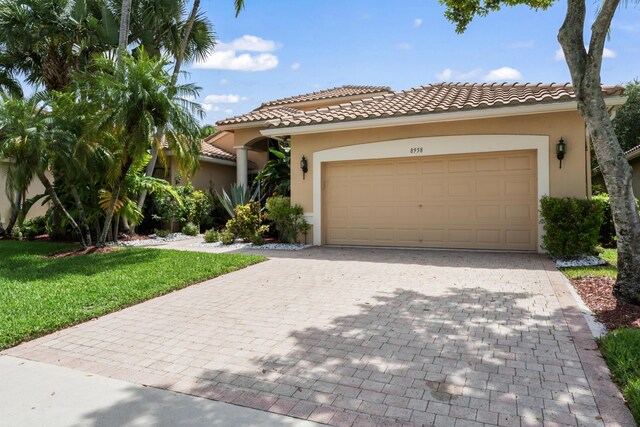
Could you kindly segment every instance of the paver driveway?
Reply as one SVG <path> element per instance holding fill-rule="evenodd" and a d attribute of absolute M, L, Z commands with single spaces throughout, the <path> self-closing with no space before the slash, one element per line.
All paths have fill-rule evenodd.
<path fill-rule="evenodd" d="M 539 255 L 332 248 L 315 248 L 299 252 L 276 254 L 268 261 L 7 350 L 10 355 L 81 369 L 85 371 L 334 425 L 429 425 L 444 426 L 604 425 L 600 413 L 559 300 Z"/>

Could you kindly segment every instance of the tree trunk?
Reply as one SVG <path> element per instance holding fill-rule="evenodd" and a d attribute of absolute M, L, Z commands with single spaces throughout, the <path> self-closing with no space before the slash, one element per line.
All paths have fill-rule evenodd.
<path fill-rule="evenodd" d="M 118 199 L 120 190 L 121 182 L 119 181 L 116 187 L 112 190 L 110 202 L 107 210 L 105 220 L 100 238 L 98 240 L 96 246 L 100 247 L 104 247 L 106 243 L 109 233 L 111 230 L 111 223 L 114 215 L 114 211 L 116 203 Z"/>
<path fill-rule="evenodd" d="M 585 121 L 593 146 L 610 198 L 611 209 L 617 235 L 618 257 L 618 274 L 614 294 L 623 301 L 640 305 L 640 217 L 636 206 L 631 182 L 632 170 L 617 139 L 602 92 L 600 76 L 603 49 L 612 18 L 620 0 L 605 0 L 591 29 L 591 37 L 588 53 L 584 47 L 584 26 L 586 11 L 584 0 L 568 0 L 567 16 L 559 32 L 558 39 L 563 49 L 572 78 L 579 111 Z"/>
<path fill-rule="evenodd" d="M 16 192 L 15 200 L 11 207 L 11 212 L 7 226 L 5 231 L 7 234 L 11 234 L 12 230 L 16 223 L 18 219 L 19 215 L 20 207 L 22 204 L 22 194 L 21 190 Z"/>
<path fill-rule="evenodd" d="M 87 221 L 86 216 L 83 205 L 76 187 L 74 184 L 69 184 L 70 191 L 75 202 L 78 210 L 78 215 L 80 224 L 80 227 L 83 231 L 85 237 L 85 242 L 88 246 L 92 246 L 92 239 L 90 230 L 89 225 Z"/>
<path fill-rule="evenodd" d="M 60 210 L 67 220 L 73 229 L 79 236 L 83 247 L 87 247 L 82 231 L 76 222 L 66 209 L 59 199 L 57 194 L 51 183 L 44 173 L 45 172 L 38 172 L 38 177 L 41 182 L 45 188 L 51 199 L 54 205 Z"/>
<path fill-rule="evenodd" d="M 119 35 L 119 40 L 117 52 L 117 60 L 118 64 L 121 64 L 123 60 L 125 52 L 127 51 L 129 30 L 129 26 L 132 4 L 132 0 L 123 0 L 122 3 L 120 20 Z"/>
<path fill-rule="evenodd" d="M 170 91 L 174 88 L 177 82 L 186 51 L 189 39 L 198 11 L 200 3 L 200 0 L 194 0 L 194 4 L 186 25 L 180 47 L 177 53 L 171 82 Z M 152 145 L 151 150 L 152 157 L 146 169 L 146 176 L 151 177 L 155 169 L 157 160 L 159 147 L 155 145 Z M 164 129 L 160 128 L 156 133 L 156 137 L 161 148 L 164 141 Z M 138 208 L 142 210 L 147 194 L 146 190 L 139 195 Z"/>

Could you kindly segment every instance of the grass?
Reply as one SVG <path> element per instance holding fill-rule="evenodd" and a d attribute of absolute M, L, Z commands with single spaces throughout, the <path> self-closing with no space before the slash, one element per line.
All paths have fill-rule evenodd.
<path fill-rule="evenodd" d="M 614 380 L 620 387 L 631 411 L 635 418 L 638 425 L 640 425 L 640 329 L 626 329 L 623 328 L 612 331 L 600 340 L 601 350 L 611 371 Z"/>
<path fill-rule="evenodd" d="M 562 271 L 568 278 L 575 279 L 587 276 L 616 278 L 617 274 L 617 249 L 603 249 L 603 252 L 598 256 L 608 262 L 608 265 L 593 267 L 571 267 L 562 269 Z"/>
<path fill-rule="evenodd" d="M 214 254 L 155 249 L 129 248 L 107 253 L 57 258 L 46 258 L 48 254 L 76 248 L 67 244 L 32 242 L 0 241 L 0 350 L 71 325 L 79 323 L 181 288 L 263 261 L 265 257 L 230 254 Z"/>

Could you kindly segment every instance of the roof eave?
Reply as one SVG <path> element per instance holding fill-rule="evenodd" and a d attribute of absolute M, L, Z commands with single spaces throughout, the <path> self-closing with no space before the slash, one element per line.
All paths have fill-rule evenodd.
<path fill-rule="evenodd" d="M 480 119 L 533 114 L 572 111 L 577 111 L 577 101 L 564 101 L 551 103 L 540 103 L 492 108 L 472 109 L 400 116 L 393 116 L 380 118 L 333 122 L 277 128 L 269 128 L 261 131 L 262 135 L 270 137 L 340 131 L 397 126 L 412 125 L 428 123 Z M 606 106 L 610 107 L 624 104 L 626 97 L 622 96 L 609 96 L 605 98 Z"/>
<path fill-rule="evenodd" d="M 393 91 L 390 90 L 386 91 L 381 91 L 365 93 L 355 95 L 341 96 L 313 99 L 315 100 L 295 101 L 273 104 L 262 104 L 259 108 L 268 108 L 289 107 L 295 108 L 296 107 L 301 107 L 312 106 L 316 104 L 325 104 L 330 102 L 341 101 L 340 103 L 356 101 L 382 95 L 393 93 Z"/>
<path fill-rule="evenodd" d="M 258 121 L 255 121 L 239 123 L 235 123 L 220 125 L 216 125 L 216 128 L 220 131 L 232 131 L 238 129 L 242 129 L 258 127 L 263 127 L 268 120 L 262 120 Z"/>
<path fill-rule="evenodd" d="M 636 149 L 627 154 L 626 158 L 629 161 L 633 160 L 637 158 L 640 158 L 640 148 L 638 149 Z"/>

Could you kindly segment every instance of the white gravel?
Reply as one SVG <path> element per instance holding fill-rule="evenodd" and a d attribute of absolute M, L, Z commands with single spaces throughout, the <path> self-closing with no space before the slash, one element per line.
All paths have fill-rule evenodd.
<path fill-rule="evenodd" d="M 593 256 L 585 256 L 569 260 L 555 260 L 556 267 L 559 268 L 575 267 L 592 266 L 598 266 L 607 264 L 606 260 Z"/>
<path fill-rule="evenodd" d="M 231 245 L 224 245 L 220 242 L 210 243 L 201 242 L 191 245 L 197 247 L 217 248 L 236 249 L 266 250 L 274 250 L 293 251 L 305 249 L 312 245 L 280 243 L 268 243 L 263 245 L 257 246 L 251 243 L 238 242 Z"/>
<path fill-rule="evenodd" d="M 182 233 L 173 233 L 163 237 L 157 237 L 154 233 L 153 235 L 149 235 L 150 239 L 145 239 L 125 241 L 119 241 L 116 243 L 112 243 L 111 246 L 135 247 L 138 246 L 149 246 L 160 245 L 172 242 L 184 240 L 193 239 L 197 237 L 201 237 L 203 235 L 195 236 L 189 236 Z"/>

